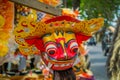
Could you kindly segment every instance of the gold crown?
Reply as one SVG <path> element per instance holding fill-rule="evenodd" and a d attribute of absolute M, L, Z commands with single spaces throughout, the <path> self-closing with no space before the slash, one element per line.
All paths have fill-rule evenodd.
<path fill-rule="evenodd" d="M 25 20 L 25 19 L 20 21 L 16 28 L 14 29 L 14 33 L 17 37 L 26 38 L 42 37 L 43 35 L 48 33 L 52 33 L 56 31 L 71 31 L 75 33 L 80 33 L 87 36 L 90 36 L 97 31 L 103 26 L 104 20 L 103 18 L 95 18 L 97 19 L 93 19 L 84 21 L 76 22 L 78 23 L 74 22 L 66 21 L 67 20 L 52 22 L 47 24 L 43 22 L 37 22 Z"/>
<path fill-rule="evenodd" d="M 71 31 L 75 33 L 80 33 L 86 36 L 92 36 L 92 34 L 99 30 L 103 25 L 104 21 L 104 19 L 102 18 L 97 18 L 93 19 L 84 21 L 74 22 L 65 20 L 52 22 L 48 23 L 42 22 L 28 21 L 30 20 L 24 19 L 20 20 L 20 21 L 17 25 L 14 30 L 15 38 L 16 42 L 19 44 L 19 48 L 22 53 L 26 55 L 31 54 L 37 53 L 40 51 L 33 45 L 29 45 L 25 40 L 25 39 L 40 38 L 44 35 L 48 33 L 52 33 L 56 31 L 63 31 L 68 32 L 66 31 Z"/>

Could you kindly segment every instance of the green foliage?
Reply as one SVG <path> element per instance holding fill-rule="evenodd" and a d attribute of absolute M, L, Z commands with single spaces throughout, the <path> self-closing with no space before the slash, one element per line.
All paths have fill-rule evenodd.
<path fill-rule="evenodd" d="M 63 4 L 62 8 L 68 7 L 66 8 L 72 8 L 73 4 L 72 6 L 72 0 L 62 0 Z"/>
<path fill-rule="evenodd" d="M 68 8 L 72 8 L 72 0 L 67 0 L 67 6 Z"/>
<path fill-rule="evenodd" d="M 81 14 L 83 18 L 88 19 L 94 18 L 101 17 L 105 18 L 105 26 L 106 26 L 110 25 L 111 21 L 115 18 L 115 15 L 118 15 L 118 10 L 120 7 L 119 8 L 120 4 L 120 0 L 81 0 L 80 7 L 81 13 L 79 14 Z"/>

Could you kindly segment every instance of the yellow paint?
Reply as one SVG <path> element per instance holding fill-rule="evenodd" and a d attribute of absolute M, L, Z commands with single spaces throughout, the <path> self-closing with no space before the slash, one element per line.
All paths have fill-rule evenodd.
<path fill-rule="evenodd" d="M 0 17 L 0 28 L 3 27 L 4 23 L 5 25 L 5 20 L 1 14 Z"/>

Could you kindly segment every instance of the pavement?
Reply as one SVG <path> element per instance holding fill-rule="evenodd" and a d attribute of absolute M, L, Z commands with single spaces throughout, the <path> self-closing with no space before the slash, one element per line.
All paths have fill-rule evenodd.
<path fill-rule="evenodd" d="M 89 52 L 89 56 L 91 64 L 91 67 L 90 68 L 94 75 L 95 79 L 96 80 L 109 80 L 107 76 L 106 67 L 105 68 L 106 64 L 107 56 L 104 56 L 103 52 L 102 51 L 101 44 L 99 43 L 95 46 L 88 46 Z"/>

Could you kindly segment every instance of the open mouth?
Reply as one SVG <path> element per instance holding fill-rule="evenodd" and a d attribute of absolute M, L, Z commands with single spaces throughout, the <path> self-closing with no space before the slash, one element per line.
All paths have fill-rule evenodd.
<path fill-rule="evenodd" d="M 52 67 L 53 70 L 64 70 L 68 69 L 72 67 L 73 63 L 69 63 L 65 64 L 54 64 Z"/>
<path fill-rule="evenodd" d="M 61 60 L 63 61 L 56 60 L 50 57 L 46 54 L 43 56 L 44 63 L 45 62 L 48 67 L 54 70 L 64 70 L 68 69 L 72 67 L 75 61 L 75 58 L 77 55 L 73 58 L 69 60 L 63 60 L 65 61 Z"/>

